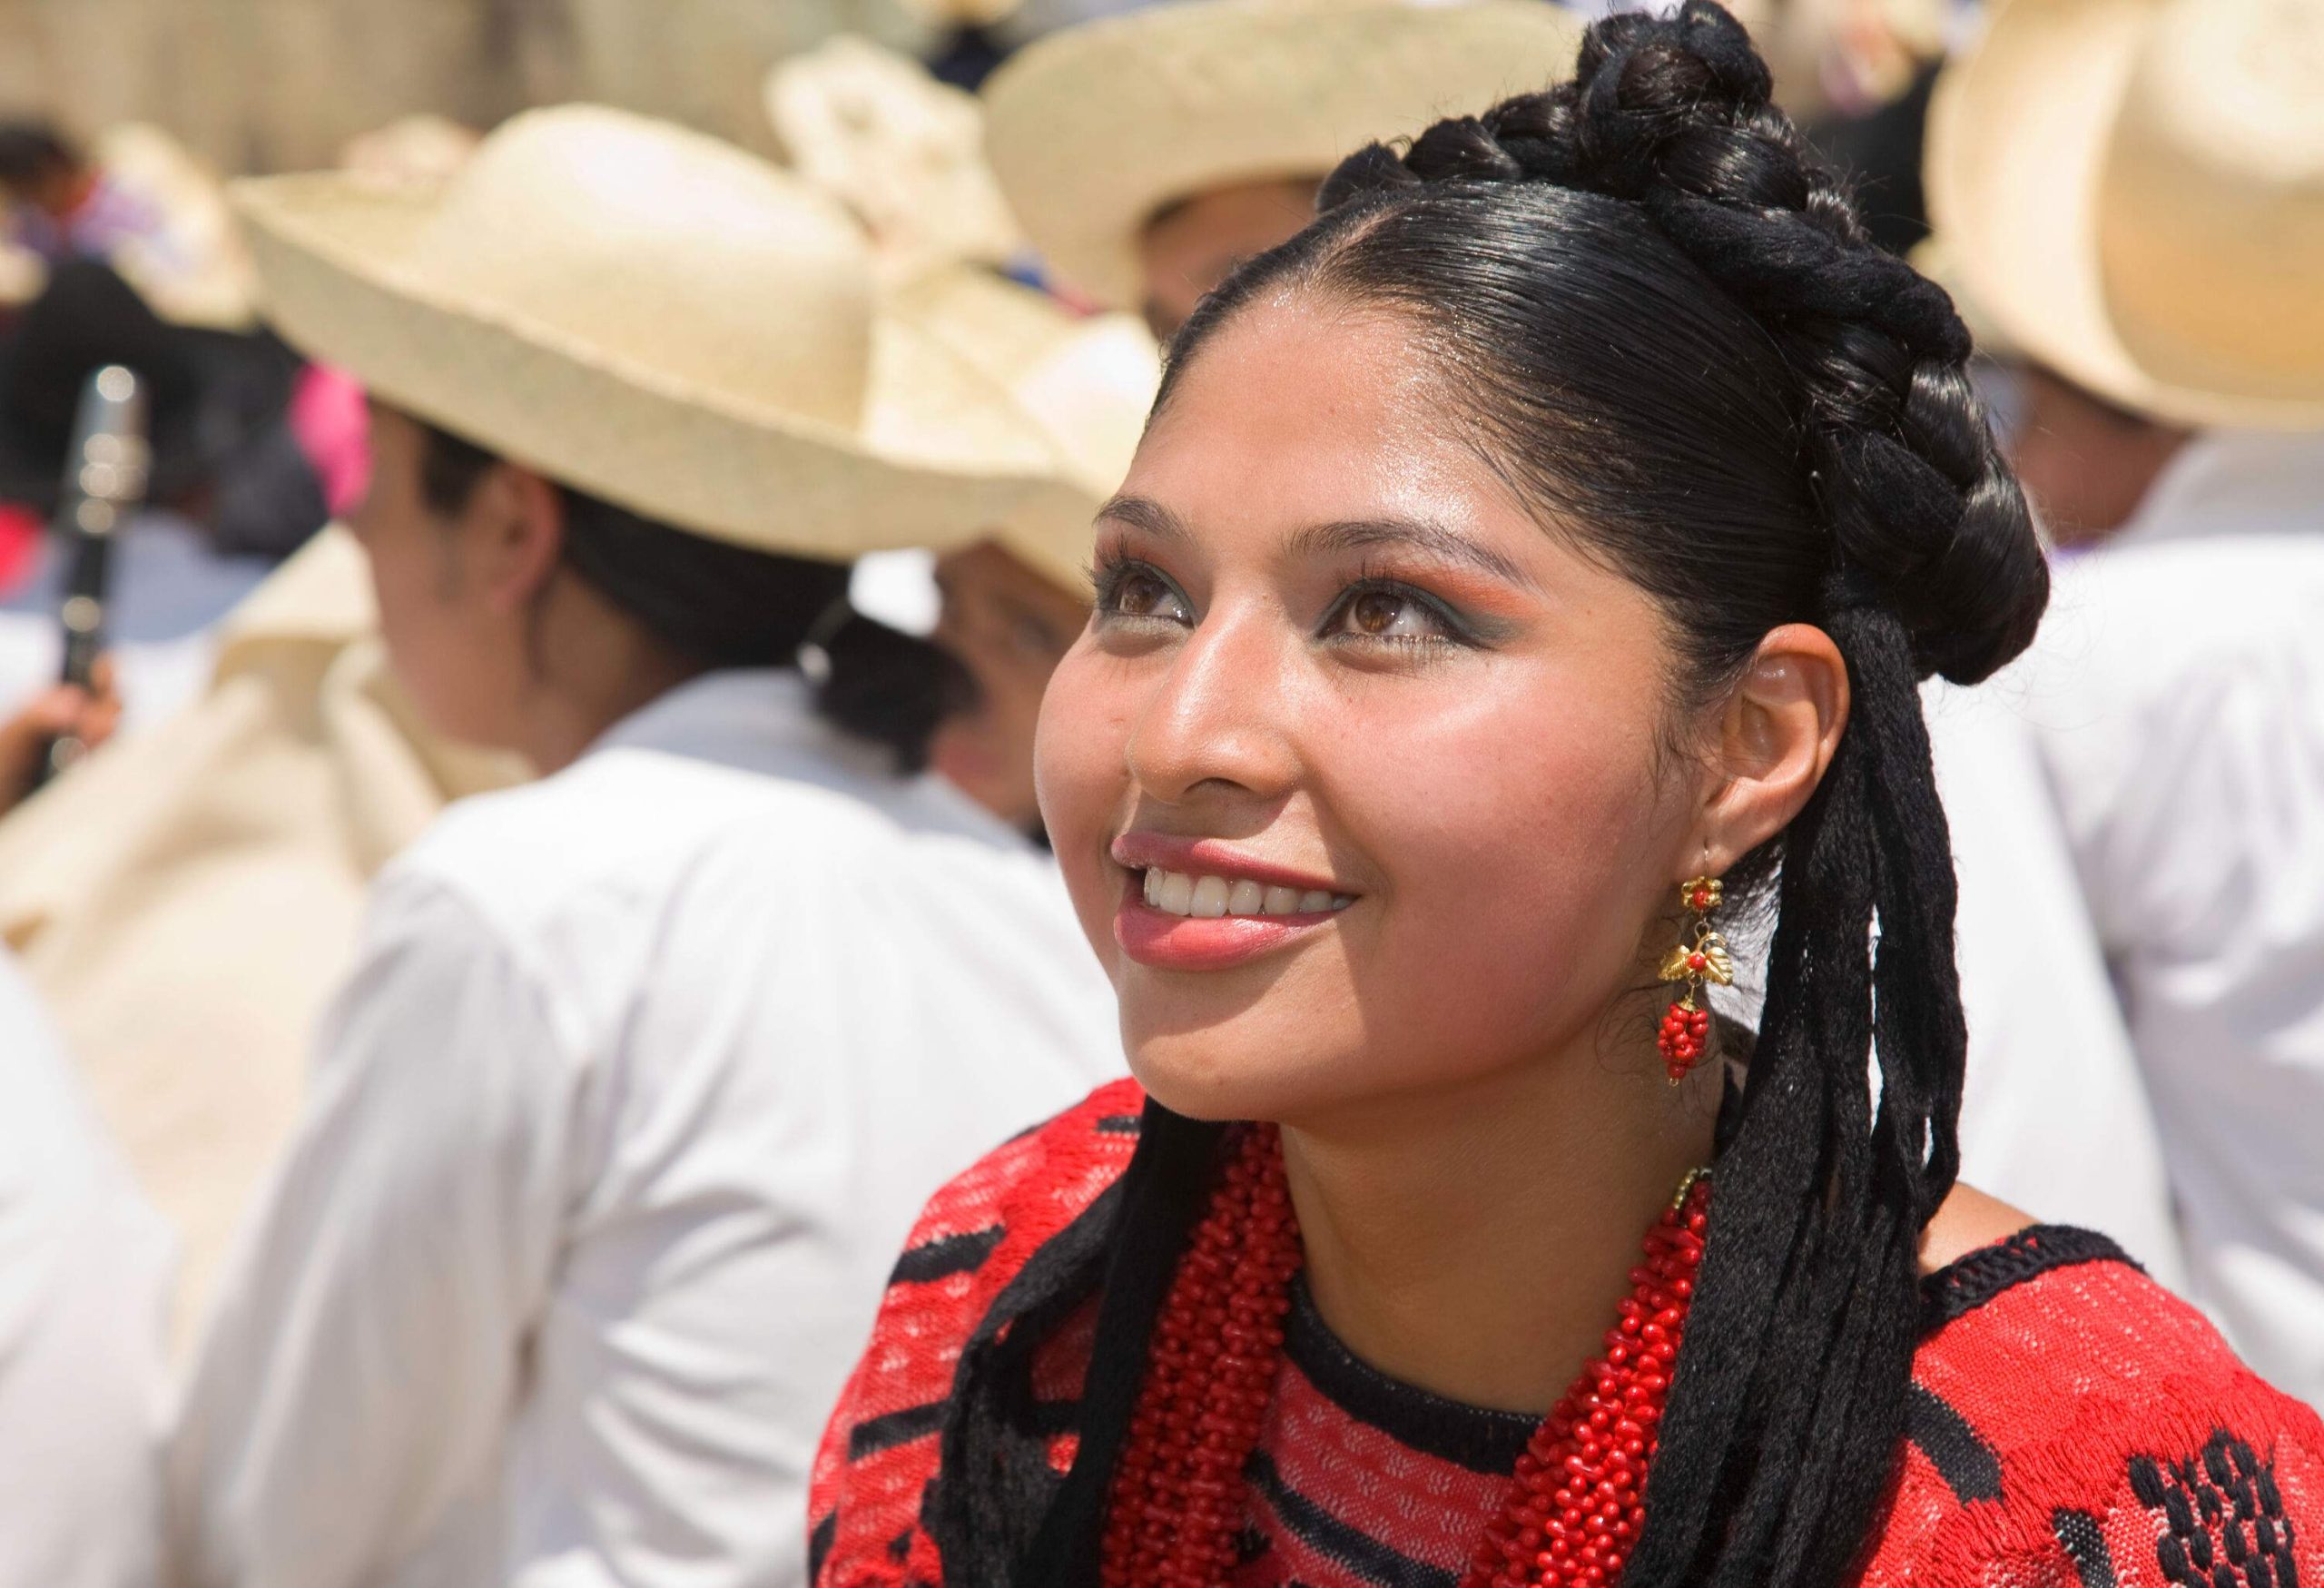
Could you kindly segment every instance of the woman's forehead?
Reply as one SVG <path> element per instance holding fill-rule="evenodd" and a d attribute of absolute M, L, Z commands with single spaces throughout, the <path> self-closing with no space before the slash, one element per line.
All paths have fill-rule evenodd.
<path fill-rule="evenodd" d="M 1403 320 L 1293 298 L 1253 306 L 1217 329 L 1177 374 L 1137 453 L 1121 493 L 1157 522 L 1137 526 L 1203 536 L 1227 523 L 1266 527 L 1278 537 L 1333 525 L 1423 525 L 1450 536 L 1498 539 L 1519 526 L 1524 511 L 1487 461 L 1460 433 L 1465 422 L 1443 397 L 1442 379 Z"/>

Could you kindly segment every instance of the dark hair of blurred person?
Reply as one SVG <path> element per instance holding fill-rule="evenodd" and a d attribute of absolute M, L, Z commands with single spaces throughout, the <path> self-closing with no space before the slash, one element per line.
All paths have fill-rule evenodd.
<path fill-rule="evenodd" d="M 147 499 L 200 523 L 219 552 L 287 556 L 328 517 L 318 479 L 284 420 L 300 360 L 275 338 L 174 325 L 162 319 L 115 269 L 96 259 L 69 259 L 54 265 L 44 288 L 0 341 L 0 498 L 46 513 L 54 506 L 84 386 L 92 373 L 108 364 L 126 365 L 144 380 L 153 459 Z"/>
<path fill-rule="evenodd" d="M 84 153 L 49 123 L 34 121 L 0 122 L 0 188 L 16 202 L 30 205 L 54 217 L 66 214 L 86 197 L 98 177 Z"/>
<path fill-rule="evenodd" d="M 900 771 L 917 772 L 926 764 L 929 740 L 940 720 L 968 705 L 971 686 L 958 662 L 938 646 L 895 631 L 846 608 L 848 565 L 744 547 L 683 532 L 566 485 L 552 483 L 560 567 L 648 636 L 647 658 L 635 672 L 676 677 L 715 668 L 793 666 L 809 645 L 824 655 L 814 690 L 817 708 L 833 725 L 891 752 Z M 392 453 L 408 426 L 419 432 L 418 476 L 421 502 L 443 531 L 451 532 L 476 513 L 499 459 L 440 429 L 374 407 L 374 435 L 384 427 Z M 509 741 L 517 731 L 481 715 L 491 708 L 460 650 L 447 645 L 411 650 L 399 659 L 408 681 L 440 710 L 456 733 L 487 743 Z M 381 514 L 399 494 L 390 482 L 378 509 L 359 509 L 356 521 L 377 566 L 396 556 L 395 530 L 379 528 Z M 545 588 L 537 597 L 544 610 L 559 600 Z"/>

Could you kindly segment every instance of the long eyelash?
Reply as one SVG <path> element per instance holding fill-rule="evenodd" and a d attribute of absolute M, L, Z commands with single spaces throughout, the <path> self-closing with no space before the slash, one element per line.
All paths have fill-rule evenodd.
<path fill-rule="evenodd" d="M 1118 612 L 1119 587 L 1123 577 L 1135 564 L 1134 560 L 1118 552 L 1101 550 L 1095 553 L 1087 572 L 1094 596 L 1094 607 L 1102 612 Z"/>
<path fill-rule="evenodd" d="M 1121 611 L 1120 593 L 1125 581 L 1133 574 L 1144 573 L 1177 594 L 1179 587 L 1153 564 L 1134 557 L 1100 551 L 1095 557 L 1090 571 L 1093 591 L 1093 610 L 1098 615 L 1134 623 L 1144 619 Z"/>
<path fill-rule="evenodd" d="M 1392 595 L 1408 601 L 1428 613 L 1443 632 L 1430 636 L 1348 636 L 1366 643 L 1409 646 L 1430 646 L 1446 645 L 1472 646 L 1478 642 L 1469 627 L 1448 606 L 1422 589 L 1379 568 L 1368 560 L 1359 563 L 1355 578 L 1344 588 L 1328 615 L 1334 621 L 1345 614 L 1350 604 L 1361 596 L 1374 593 Z"/>

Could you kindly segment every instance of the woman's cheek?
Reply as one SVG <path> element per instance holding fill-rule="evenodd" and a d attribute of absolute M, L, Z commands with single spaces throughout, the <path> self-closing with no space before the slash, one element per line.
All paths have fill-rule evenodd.
<path fill-rule="evenodd" d="M 1563 1024 L 1571 1011 L 1601 1003 L 1630 972 L 1641 921 L 1635 881 L 1640 868 L 1653 863 L 1669 818 L 1639 794 L 1651 771 L 1650 740 L 1632 730 L 1622 714 L 1568 700 L 1555 712 L 1546 703 L 1518 698 L 1484 711 L 1458 709 L 1398 722 L 1393 733 L 1368 735 L 1361 794 L 1344 781 L 1329 801 L 1388 881 L 1379 949 L 1394 962 L 1374 970 L 1458 996 L 1431 998 L 1437 1018 L 1491 1045 Z"/>
<path fill-rule="evenodd" d="M 1084 932 L 1109 973 L 1118 954 L 1111 925 L 1118 902 L 1108 850 L 1128 797 L 1126 751 L 1131 708 L 1104 666 L 1093 666 L 1084 641 L 1071 649 L 1054 673 L 1040 707 L 1034 745 L 1036 786 L 1041 815 Z"/>

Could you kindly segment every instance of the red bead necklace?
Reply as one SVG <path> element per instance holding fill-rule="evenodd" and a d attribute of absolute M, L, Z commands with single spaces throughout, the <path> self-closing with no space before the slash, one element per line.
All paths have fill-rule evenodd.
<path fill-rule="evenodd" d="M 1303 1260 L 1275 1129 L 1247 1129 L 1178 1267 L 1157 1325 L 1150 1363 L 1114 1479 L 1101 1556 L 1101 1588 L 1220 1588 L 1236 1566 L 1236 1535 L 1244 1523 L 1244 1467 L 1260 1437 L 1281 1354 L 1290 1282 Z M 1644 1520 L 1643 1488 L 1703 1250 L 1709 1179 L 1695 1174 L 1649 1231 L 1615 1327 L 1520 1456 L 1509 1496 L 1474 1553 L 1462 1588 L 1613 1588 Z"/>

